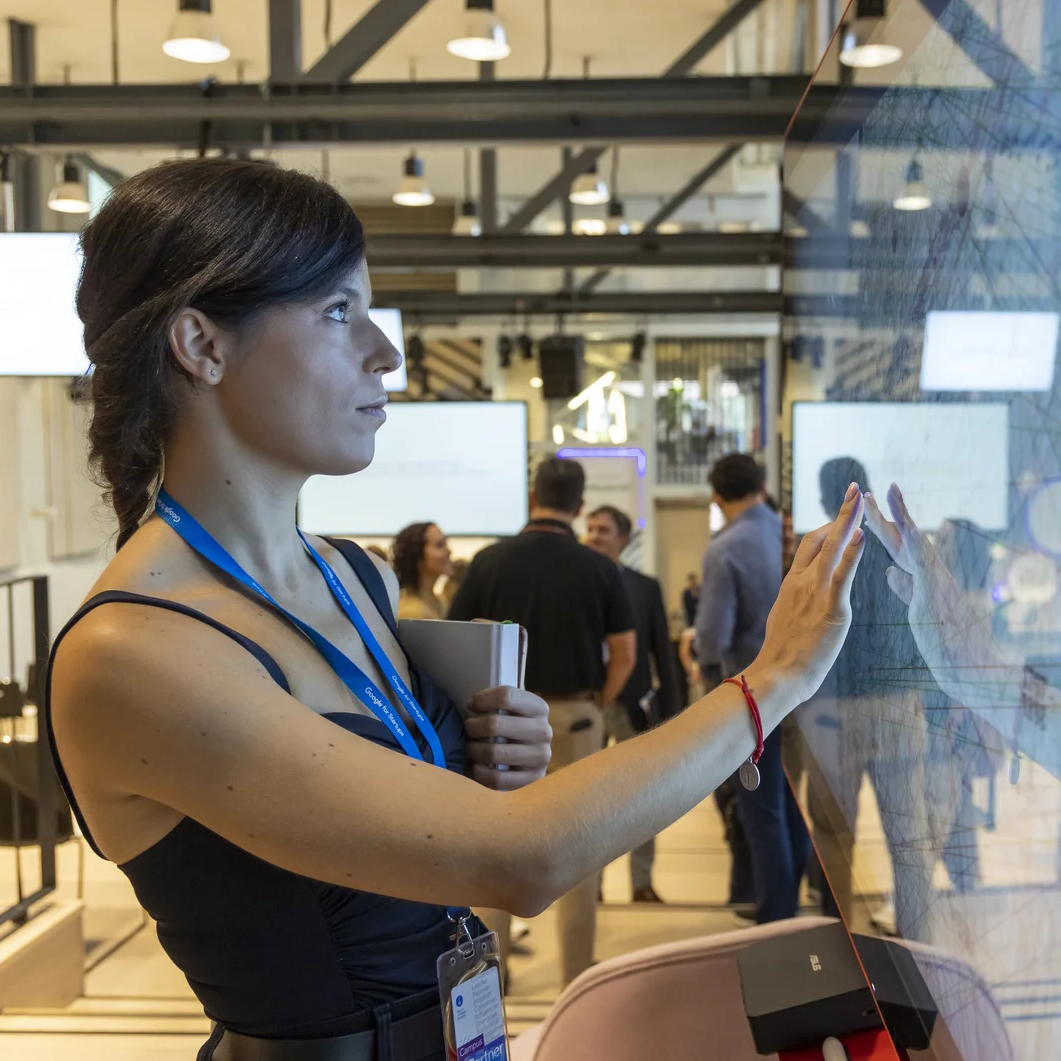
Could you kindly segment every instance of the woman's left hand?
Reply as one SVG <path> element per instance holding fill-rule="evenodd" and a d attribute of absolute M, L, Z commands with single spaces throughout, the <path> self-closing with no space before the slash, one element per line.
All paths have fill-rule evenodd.
<path fill-rule="evenodd" d="M 471 778 L 486 786 L 500 790 L 518 789 L 544 776 L 551 757 L 552 731 L 548 721 L 548 706 L 543 699 L 527 691 L 509 687 L 500 687 L 476 693 L 469 705 L 470 713 L 464 724 Z M 491 738 L 505 738 L 499 742 Z"/>

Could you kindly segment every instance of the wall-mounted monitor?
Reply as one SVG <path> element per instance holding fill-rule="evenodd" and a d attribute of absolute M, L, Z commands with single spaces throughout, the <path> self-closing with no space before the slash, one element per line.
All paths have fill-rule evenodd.
<path fill-rule="evenodd" d="M 83 345 L 82 326 L 73 303 L 82 261 L 75 234 L 64 233 L 0 233 L 0 376 L 82 376 L 89 368 Z M 401 354 L 405 354 L 400 310 L 393 309 L 371 309 L 371 317 Z M 406 370 L 403 366 L 383 379 L 388 392 L 406 390 Z"/>
<path fill-rule="evenodd" d="M 374 461 L 365 471 L 350 476 L 314 476 L 307 482 L 298 499 L 299 524 L 306 532 L 344 536 L 390 536 L 411 523 L 431 520 L 449 535 L 496 536 L 518 533 L 527 519 L 528 487 L 527 410 L 522 402 L 401 402 L 388 405 L 388 421 L 377 431 Z"/>
<path fill-rule="evenodd" d="M 1048 391 L 1052 388 L 1061 314 L 1048 312 L 1014 312 L 932 311 L 927 314 L 921 363 L 920 386 L 922 391 L 1007 392 Z"/>
<path fill-rule="evenodd" d="M 841 457 L 852 457 L 865 468 L 867 481 L 884 509 L 884 497 L 892 481 L 900 484 L 907 503 L 922 528 L 932 530 L 949 518 L 968 519 L 984 530 L 998 530 L 1006 526 L 1009 473 L 1008 407 L 1003 403 L 801 402 L 793 404 L 793 522 L 796 533 L 805 533 L 826 522 L 829 517 L 821 503 L 820 472 L 825 463 Z"/>

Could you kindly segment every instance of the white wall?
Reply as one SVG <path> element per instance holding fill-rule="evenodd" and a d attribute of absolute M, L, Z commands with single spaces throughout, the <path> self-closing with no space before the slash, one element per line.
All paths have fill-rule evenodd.
<path fill-rule="evenodd" d="M 64 380 L 4 377 L 0 380 L 0 494 L 5 502 L 0 507 L 0 581 L 35 575 L 49 576 L 51 634 L 58 632 L 91 588 L 107 561 L 112 527 L 105 519 L 95 491 L 88 489 L 83 438 L 72 430 L 82 411 L 72 409 Z M 25 669 L 32 656 L 32 631 L 28 589 L 15 592 L 15 661 L 10 660 L 7 600 L 0 596 L 0 677 L 13 676 L 25 682 Z M 58 522 L 62 533 L 54 533 Z"/>

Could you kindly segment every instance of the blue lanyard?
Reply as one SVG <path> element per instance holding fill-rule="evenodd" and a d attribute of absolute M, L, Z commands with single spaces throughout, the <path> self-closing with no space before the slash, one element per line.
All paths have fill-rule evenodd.
<path fill-rule="evenodd" d="M 397 739 L 408 756 L 422 761 L 423 757 L 408 727 L 373 681 L 347 656 L 313 628 L 282 607 L 206 530 L 163 489 L 159 493 L 156 503 L 156 513 L 192 548 L 207 560 L 257 594 L 283 615 L 311 641 L 355 697 L 372 711 Z M 446 769 L 445 756 L 438 736 L 433 726 L 384 651 L 335 573 L 299 531 L 304 546 L 322 573 L 333 595 L 357 630 L 366 647 L 427 741 L 435 765 Z"/>

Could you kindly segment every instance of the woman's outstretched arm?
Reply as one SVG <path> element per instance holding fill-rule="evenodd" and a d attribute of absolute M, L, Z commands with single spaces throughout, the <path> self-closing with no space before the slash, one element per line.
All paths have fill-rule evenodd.
<path fill-rule="evenodd" d="M 369 891 L 432 903 L 488 906 L 534 915 L 578 882 L 665 827 L 701 801 L 751 753 L 756 739 L 743 694 L 732 685 L 722 686 L 666 725 L 572 765 L 516 792 L 493 792 L 471 780 L 400 755 L 344 731 L 280 690 L 253 657 L 201 624 L 179 614 L 122 603 L 97 608 L 70 632 L 57 650 L 51 703 L 58 746 L 75 791 L 94 807 L 145 799 L 186 815 L 261 858 L 306 876 Z M 838 653 L 850 622 L 849 591 L 862 549 L 862 497 L 854 490 L 837 521 L 806 537 L 769 619 L 764 650 L 747 673 L 768 731 L 817 688 Z M 503 705 L 497 699 L 532 694 L 494 690 L 480 697 L 479 712 Z"/>

